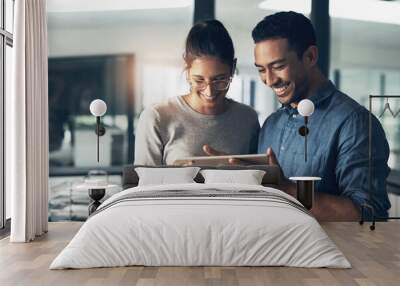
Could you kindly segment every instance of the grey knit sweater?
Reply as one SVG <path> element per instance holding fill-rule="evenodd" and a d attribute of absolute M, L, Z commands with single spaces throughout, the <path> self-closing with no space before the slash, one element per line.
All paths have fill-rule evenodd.
<path fill-rule="evenodd" d="M 145 109 L 140 116 L 135 135 L 135 164 L 146 165 L 160 165 L 164 164 L 171 165 L 176 159 L 180 159 L 191 156 L 204 156 L 202 149 L 203 144 L 208 144 L 215 149 L 223 151 L 229 154 L 247 154 L 256 153 L 257 149 L 258 135 L 260 129 L 257 114 L 251 107 L 228 99 L 228 109 L 221 114 L 215 115 L 207 115 L 201 114 L 193 110 L 184 100 L 182 96 L 169 98 L 169 99 Z"/>

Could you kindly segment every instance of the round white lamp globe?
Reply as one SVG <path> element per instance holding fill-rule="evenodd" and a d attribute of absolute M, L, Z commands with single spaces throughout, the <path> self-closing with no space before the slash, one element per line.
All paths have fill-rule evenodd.
<path fill-rule="evenodd" d="M 297 107 L 299 114 L 305 117 L 307 116 L 311 116 L 313 114 L 314 110 L 314 105 L 312 101 L 308 99 L 304 99 L 300 101 Z"/>
<path fill-rule="evenodd" d="M 107 109 L 107 105 L 106 104 L 103 100 L 97 99 L 96 99 L 92 101 L 90 105 L 90 111 L 93 115 L 97 117 L 102 116 L 106 113 Z"/>

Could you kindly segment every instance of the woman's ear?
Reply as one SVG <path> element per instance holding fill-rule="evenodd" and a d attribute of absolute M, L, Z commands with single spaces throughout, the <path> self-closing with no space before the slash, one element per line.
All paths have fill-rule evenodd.
<path fill-rule="evenodd" d="M 192 91 L 192 85 L 190 79 L 190 73 L 188 68 L 185 70 L 186 80 L 190 88 L 190 94 Z"/>
<path fill-rule="evenodd" d="M 304 52 L 303 57 L 303 61 L 307 66 L 312 67 L 316 65 L 318 61 L 318 50 L 317 46 L 313 46 L 315 45 L 308 47 L 306 51 Z"/>
<path fill-rule="evenodd" d="M 191 81 L 190 80 L 189 69 L 186 69 L 185 72 L 187 82 Z"/>

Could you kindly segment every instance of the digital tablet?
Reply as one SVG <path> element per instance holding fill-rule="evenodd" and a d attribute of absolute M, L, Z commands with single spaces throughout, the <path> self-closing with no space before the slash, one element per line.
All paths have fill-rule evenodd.
<path fill-rule="evenodd" d="M 248 165 L 267 165 L 268 163 L 266 154 L 247 154 L 245 155 L 233 155 L 211 156 L 206 156 L 188 157 L 177 160 L 174 163 L 174 165 L 182 165 L 187 164 L 187 162 L 191 161 L 193 165 L 200 166 L 228 165 L 230 164 L 229 159 L 237 159 L 239 162 L 239 164 Z"/>

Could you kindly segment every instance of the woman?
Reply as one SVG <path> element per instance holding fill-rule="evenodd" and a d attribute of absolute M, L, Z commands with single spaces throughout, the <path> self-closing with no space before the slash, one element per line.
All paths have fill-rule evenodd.
<path fill-rule="evenodd" d="M 236 62 L 232 40 L 222 23 L 216 20 L 209 20 L 195 24 L 187 35 L 184 59 L 186 66 L 187 79 L 191 87 L 189 94 L 170 98 L 143 111 L 139 119 L 136 133 L 135 150 L 135 165 L 152 165 L 173 164 L 175 160 L 191 156 L 198 156 L 205 155 L 203 149 L 206 144 L 215 149 L 225 151 L 229 154 L 247 154 L 256 152 L 259 128 L 257 113 L 250 107 L 226 98 L 227 92 L 235 70 Z"/>

